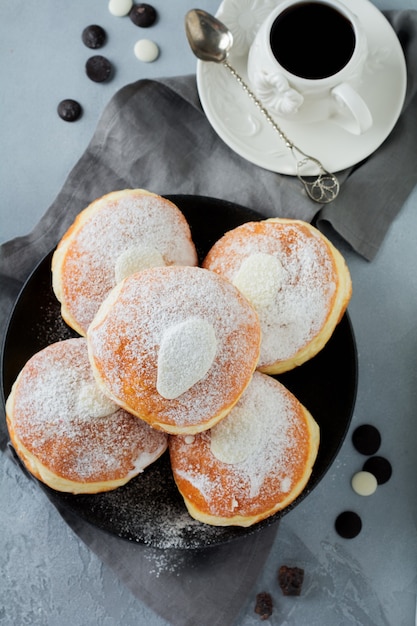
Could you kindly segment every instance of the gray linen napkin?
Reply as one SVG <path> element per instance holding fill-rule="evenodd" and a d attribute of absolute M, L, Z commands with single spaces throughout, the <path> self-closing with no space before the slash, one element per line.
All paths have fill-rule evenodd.
<path fill-rule="evenodd" d="M 341 173 L 342 192 L 336 201 L 323 209 L 301 195 L 298 181 L 256 167 L 232 152 L 219 138 L 206 120 L 199 103 L 194 76 L 139 81 L 120 90 L 107 105 L 87 150 L 73 169 L 57 198 L 31 233 L 0 246 L 0 333 L 4 334 L 7 318 L 21 286 L 39 260 L 54 247 L 77 213 L 95 198 L 115 189 L 141 187 L 163 194 L 198 194 L 230 200 L 255 209 L 267 215 L 300 218 L 333 228 L 367 259 L 373 259 L 389 227 L 417 180 L 417 11 L 387 13 L 402 42 L 408 63 L 408 90 L 406 103 L 400 121 L 384 145 L 362 164 Z M 135 594 L 174 626 L 208 626 L 232 624 L 263 566 L 277 529 L 276 525 L 242 540 L 200 552 L 163 552 L 129 543 L 106 534 L 65 512 L 60 512 L 82 540 L 112 568 Z M 7 439 L 4 412 L 0 419 L 0 447 L 4 449 Z"/>
<path fill-rule="evenodd" d="M 384 12 L 396 32 L 404 52 L 407 65 L 407 91 L 403 111 L 394 129 L 388 138 L 377 151 L 357 167 L 352 168 L 343 184 L 342 192 L 333 204 L 325 206 L 319 213 L 316 225 L 325 232 L 329 226 L 341 235 L 356 251 L 370 261 L 374 258 L 392 222 L 417 182 L 417 10 Z"/>
<path fill-rule="evenodd" d="M 66 511 L 60 512 L 77 534 L 101 560 L 113 569 L 128 588 L 148 606 L 174 626 L 231 626 L 247 600 L 268 556 L 279 525 L 274 524 L 254 534 L 227 544 L 196 550 L 165 550 L 132 544 L 90 526 Z"/>

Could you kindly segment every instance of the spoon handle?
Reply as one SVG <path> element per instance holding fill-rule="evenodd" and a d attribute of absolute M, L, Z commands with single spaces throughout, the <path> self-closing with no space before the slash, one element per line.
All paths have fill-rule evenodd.
<path fill-rule="evenodd" d="M 223 64 L 231 73 L 244 90 L 277 133 L 287 148 L 291 151 L 296 163 L 296 175 L 303 185 L 309 197 L 316 202 L 323 204 L 333 201 L 337 196 L 340 189 L 340 185 L 336 176 L 325 169 L 320 161 L 316 158 L 308 155 L 294 144 L 275 121 L 246 83 L 229 62 L 225 60 Z M 307 165 L 313 163 L 319 168 L 319 173 L 317 177 L 305 176 L 301 173 Z"/>

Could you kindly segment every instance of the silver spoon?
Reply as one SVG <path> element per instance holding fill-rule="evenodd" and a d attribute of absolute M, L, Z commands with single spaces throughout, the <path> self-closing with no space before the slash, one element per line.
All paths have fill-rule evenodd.
<path fill-rule="evenodd" d="M 327 171 L 318 159 L 307 154 L 295 145 L 287 136 L 274 120 L 246 83 L 227 60 L 228 55 L 233 43 L 233 36 L 230 30 L 219 20 L 202 9 L 192 9 L 185 15 L 185 28 L 188 41 L 195 56 L 201 60 L 223 64 L 231 73 L 268 121 L 291 152 L 296 162 L 296 175 L 303 185 L 309 197 L 317 203 L 328 203 L 334 200 L 338 195 L 340 188 L 339 182 L 335 175 Z M 302 169 L 313 162 L 319 169 L 319 174 L 315 177 L 307 177 L 302 175 Z"/>

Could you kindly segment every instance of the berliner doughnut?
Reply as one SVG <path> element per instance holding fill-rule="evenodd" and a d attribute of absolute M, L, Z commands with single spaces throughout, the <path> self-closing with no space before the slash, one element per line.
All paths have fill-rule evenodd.
<path fill-rule="evenodd" d="M 86 340 L 82 337 L 54 343 L 34 355 L 22 369 L 13 386 L 6 404 L 6 418 L 11 441 L 18 455 L 28 470 L 37 478 L 55 490 L 77 494 L 109 491 L 126 483 L 159 457 L 167 449 L 167 436 L 163 433 L 155 431 L 146 424 L 119 407 L 103 395 L 96 385 L 89 362 Z"/>
<path fill-rule="evenodd" d="M 319 427 L 307 410 L 277 379 L 255 371 L 252 381 L 232 411 L 218 424 L 208 431 L 190 436 L 171 436 L 169 442 L 170 459 L 175 481 L 191 516 L 203 523 L 220 526 L 234 525 L 248 527 L 268 517 L 289 505 L 301 492 L 309 479 L 319 446 Z"/>
<path fill-rule="evenodd" d="M 262 333 L 261 351 L 258 369 L 264 373 L 275 374 L 290 370 L 312 358 L 324 347 L 344 313 L 350 300 L 352 288 L 349 270 L 341 254 L 330 241 L 313 226 L 303 221 L 277 218 L 246 223 L 228 232 L 214 244 L 203 262 L 203 267 L 222 275 L 236 285 L 255 307 L 260 318 Z"/>
<path fill-rule="evenodd" d="M 170 266 L 150 268 L 128 277 L 113 289 L 101 306 L 87 333 L 90 359 L 97 382 L 105 393 L 121 406 L 156 428 L 171 433 L 193 433 L 207 429 L 223 418 L 237 401 L 249 382 L 259 357 L 260 329 L 258 317 L 253 307 L 231 283 L 213 272 L 197 267 Z"/>
<path fill-rule="evenodd" d="M 62 318 L 79 334 L 85 336 L 87 329 L 104 298 L 115 285 L 126 276 L 147 267 L 159 265 L 197 265 L 198 259 L 187 221 L 179 209 L 169 200 L 143 189 L 127 189 L 110 193 L 96 200 L 80 213 L 62 238 L 53 256 L 52 263 L 53 291 L 61 304 Z"/>

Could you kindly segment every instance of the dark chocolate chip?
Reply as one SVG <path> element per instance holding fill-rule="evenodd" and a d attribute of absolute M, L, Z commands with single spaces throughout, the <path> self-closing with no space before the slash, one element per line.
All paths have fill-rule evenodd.
<path fill-rule="evenodd" d="M 335 524 L 335 528 L 337 532 L 340 536 L 344 538 L 349 539 L 356 537 L 360 532 L 362 528 L 362 523 L 361 519 L 357 513 L 350 511 L 345 511 L 340 514 L 336 519 Z"/>
<path fill-rule="evenodd" d="M 381 437 L 380 433 L 376 427 L 368 424 L 364 424 L 356 428 L 352 436 L 352 442 L 357 451 L 365 455 L 372 455 L 377 452 L 381 444 Z"/>
<path fill-rule="evenodd" d="M 370 458 L 364 463 L 363 470 L 369 472 L 374 475 L 379 485 L 386 483 L 391 477 L 392 473 L 392 467 L 390 462 L 386 458 L 379 456 L 375 456 Z"/>
<path fill-rule="evenodd" d="M 108 59 L 100 55 L 96 55 L 89 58 L 86 63 L 86 71 L 87 75 L 92 81 L 97 82 L 103 82 L 109 79 L 111 75 L 112 71 L 112 65 Z"/>
<path fill-rule="evenodd" d="M 82 41 L 88 48 L 95 49 L 99 48 L 103 46 L 106 40 L 106 32 L 101 26 L 97 25 L 90 25 L 85 28 L 82 33 Z"/>
<path fill-rule="evenodd" d="M 272 614 L 273 610 L 273 605 L 272 598 L 270 594 L 266 592 L 262 592 L 257 594 L 256 598 L 255 613 L 259 614 L 261 620 L 265 620 L 269 618 Z"/>
<path fill-rule="evenodd" d="M 148 4 L 144 3 L 140 3 L 133 6 L 129 13 L 129 16 L 132 22 L 137 26 L 146 28 L 152 26 L 155 22 L 157 18 L 157 13 L 154 7 Z"/>
<path fill-rule="evenodd" d="M 70 122 L 76 121 L 80 116 L 82 112 L 82 109 L 80 105 L 77 101 L 70 99 L 66 99 L 61 101 L 58 105 L 57 110 L 59 117 L 65 121 Z"/>
<path fill-rule="evenodd" d="M 300 568 L 296 567 L 289 567 L 284 565 L 279 568 L 278 575 L 278 582 L 283 594 L 289 596 L 296 596 L 300 595 L 303 582 L 304 578 L 304 570 Z"/>

